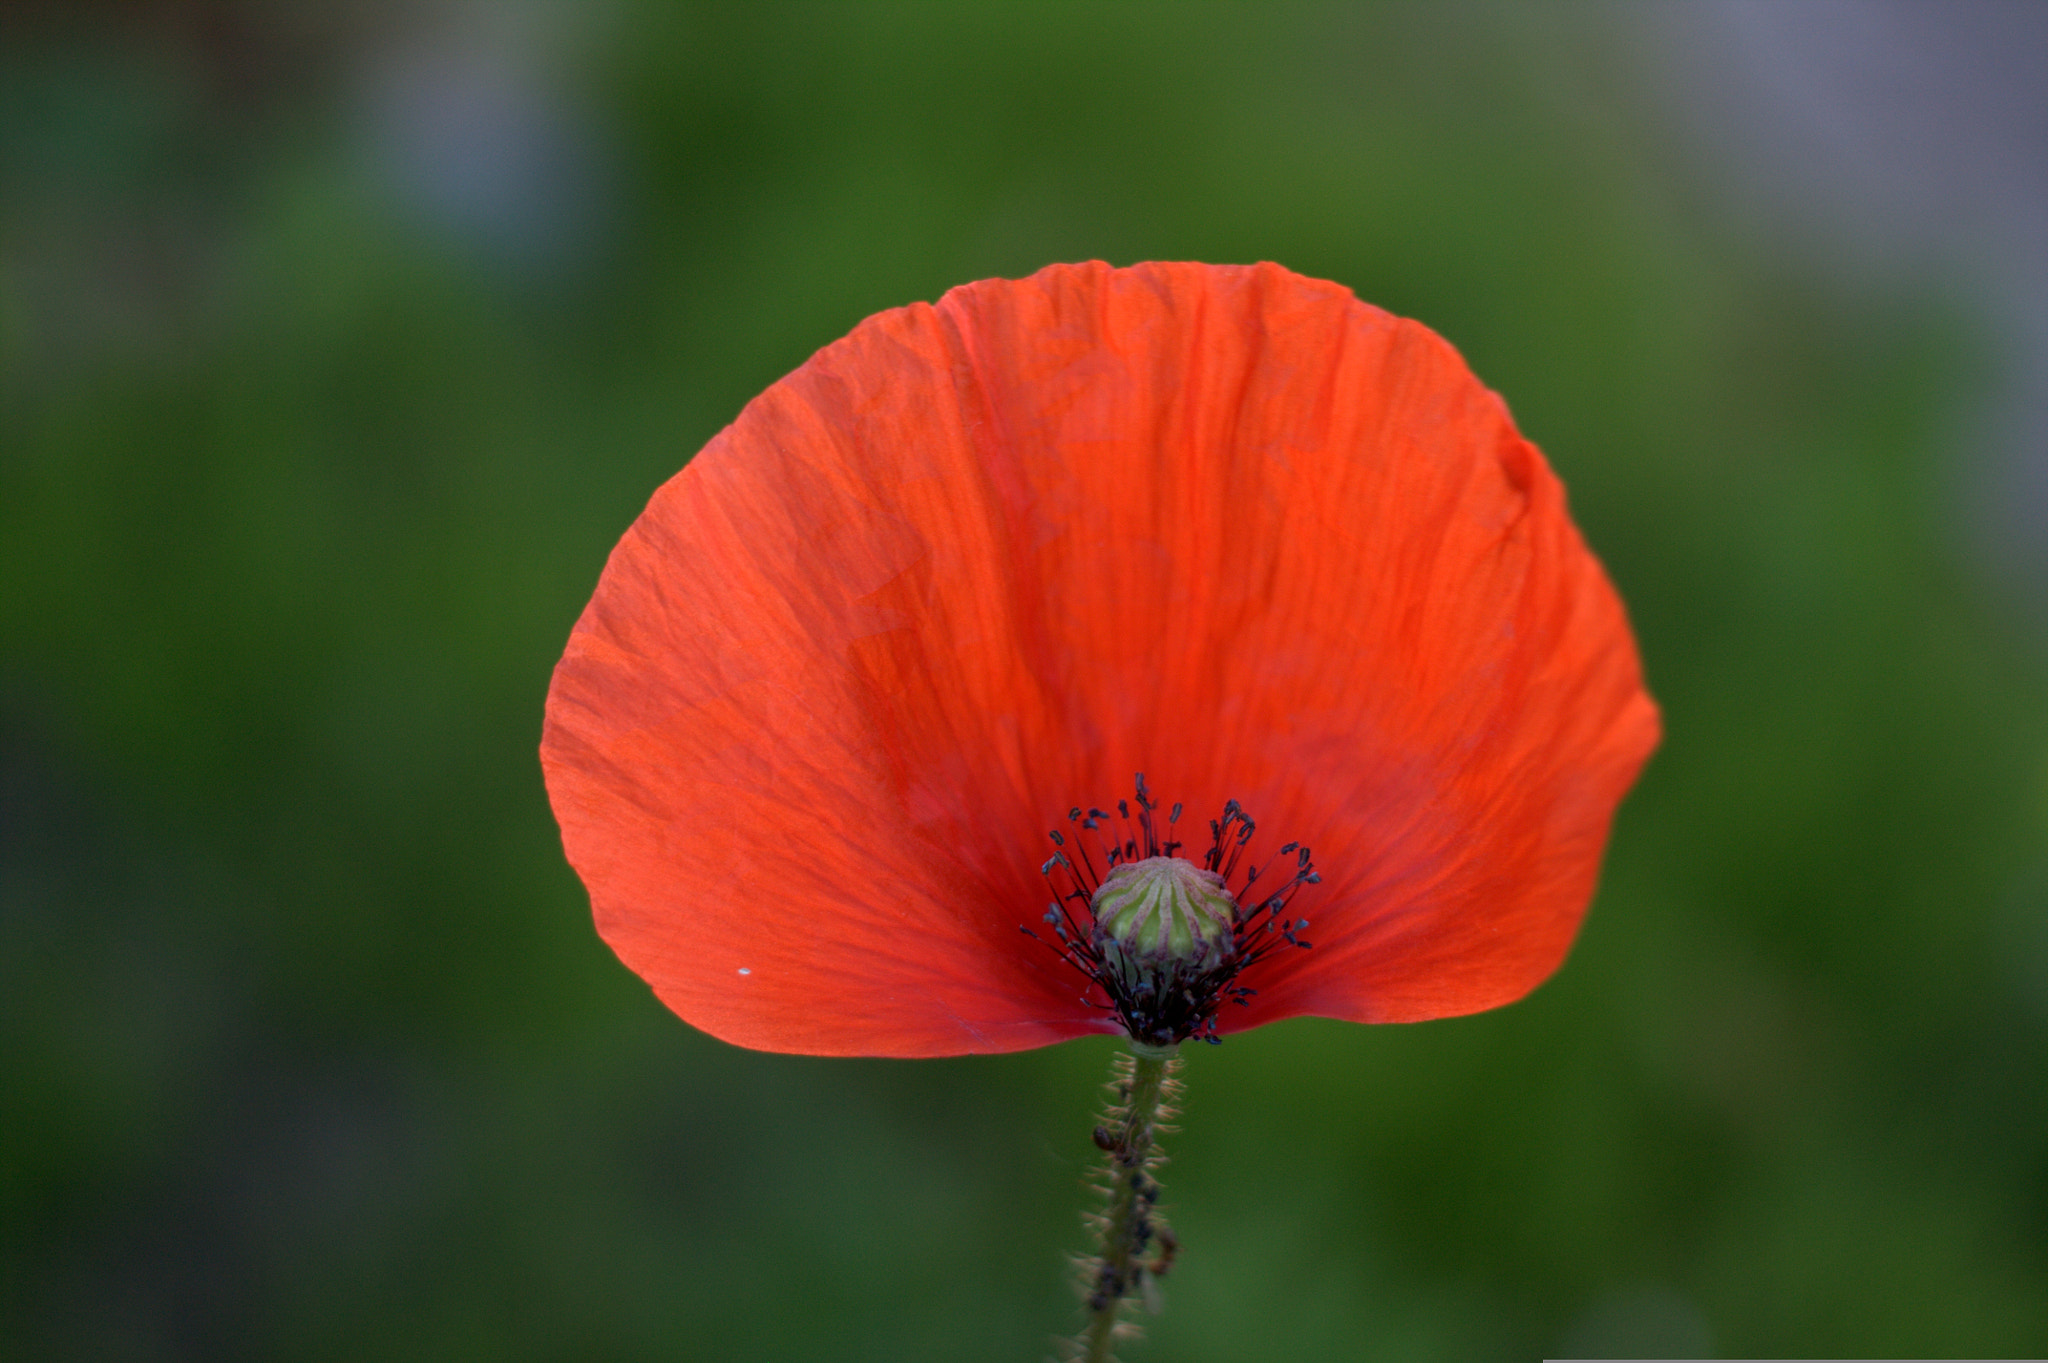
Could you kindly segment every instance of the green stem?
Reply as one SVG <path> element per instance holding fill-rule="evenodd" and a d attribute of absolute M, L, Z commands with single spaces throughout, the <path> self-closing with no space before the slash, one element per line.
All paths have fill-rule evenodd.
<path fill-rule="evenodd" d="M 1172 1074 L 1180 1065 L 1174 1048 L 1157 1048 L 1133 1042 L 1130 1055 L 1118 1055 L 1107 1124 L 1097 1129 L 1096 1141 L 1106 1152 L 1107 1206 L 1099 1218 L 1101 1241 L 1098 1256 L 1085 1264 L 1089 1322 L 1080 1342 L 1083 1363 L 1113 1363 L 1112 1346 L 1126 1301 L 1144 1290 L 1147 1276 L 1163 1272 L 1174 1240 L 1154 1208 L 1160 1188 L 1151 1174 L 1160 1161 L 1155 1138 L 1163 1119 L 1173 1114 L 1163 1104 L 1179 1087 Z M 1144 1257 L 1155 1239 L 1162 1247 L 1159 1258 L 1148 1265 Z"/>

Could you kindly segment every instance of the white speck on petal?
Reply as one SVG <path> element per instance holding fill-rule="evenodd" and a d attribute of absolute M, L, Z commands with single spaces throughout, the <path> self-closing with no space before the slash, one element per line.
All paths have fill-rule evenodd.
<path fill-rule="evenodd" d="M 737 972 L 740 976 L 746 976 L 752 973 L 750 968 L 740 967 Z"/>

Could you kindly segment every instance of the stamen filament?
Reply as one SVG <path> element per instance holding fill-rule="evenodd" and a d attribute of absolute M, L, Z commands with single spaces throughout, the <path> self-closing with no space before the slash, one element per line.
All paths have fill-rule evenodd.
<path fill-rule="evenodd" d="M 1209 821 L 1211 844 L 1199 859 L 1179 857 L 1180 841 L 1159 839 L 1158 808 L 1140 772 L 1134 800 L 1115 801 L 1115 814 L 1096 806 L 1069 808 L 1069 833 L 1051 832 L 1055 852 L 1041 866 L 1053 896 L 1044 920 L 1058 942 L 1048 942 L 1060 960 L 1092 981 L 1083 1002 L 1113 1014 L 1133 1042 L 1167 1047 L 1190 1037 L 1218 1043 L 1217 1010 L 1227 1001 L 1248 1007 L 1254 992 L 1236 979 L 1284 947 L 1307 948 L 1305 921 L 1286 914 L 1301 885 L 1320 883 L 1307 845 L 1290 841 L 1267 863 L 1248 862 L 1235 893 L 1228 889 L 1258 825 L 1235 799 L 1226 801 L 1220 818 Z M 1131 897 L 1132 877 L 1183 876 L 1170 865 L 1208 872 L 1209 886 L 1176 893 L 1154 909 Z M 1261 880 L 1278 879 L 1290 854 L 1297 862 L 1292 877 L 1257 894 Z M 1167 827 L 1177 822 L 1183 806 L 1174 804 Z M 1099 871 L 1093 852 L 1105 858 Z"/>

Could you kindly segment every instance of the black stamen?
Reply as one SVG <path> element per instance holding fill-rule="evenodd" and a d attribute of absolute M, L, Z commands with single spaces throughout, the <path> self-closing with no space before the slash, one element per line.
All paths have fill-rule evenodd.
<path fill-rule="evenodd" d="M 1194 1037 L 1216 1043 L 1216 1010 L 1226 1000 L 1248 1006 L 1255 991 L 1236 982 L 1239 975 L 1285 946 L 1308 946 L 1298 935 L 1308 921 L 1280 917 L 1300 885 L 1318 883 L 1306 845 L 1289 842 L 1277 855 L 1297 855 L 1294 879 L 1247 910 L 1235 907 L 1250 899 L 1250 889 L 1272 866 L 1251 865 L 1232 901 L 1228 939 L 1202 944 L 1190 957 L 1146 952 L 1108 938 L 1094 918 L 1092 903 L 1102 884 L 1086 839 L 1079 839 L 1079 864 L 1059 851 L 1041 867 L 1057 896 L 1044 918 L 1058 941 L 1047 946 L 1096 985 L 1083 1003 L 1116 1015 L 1129 1036 L 1159 1046 Z M 1070 807 L 1069 822 L 1102 835 L 1100 849 L 1110 870 L 1144 859 L 1176 855 L 1184 845 L 1175 839 L 1161 844 L 1152 814 L 1158 808 L 1141 773 L 1135 786 L 1139 812 L 1133 821 L 1128 799 L 1116 801 L 1124 828 L 1115 836 L 1104 826 L 1112 816 L 1099 807 Z M 1235 799 L 1226 801 L 1220 819 L 1210 821 L 1211 843 L 1200 865 L 1229 881 L 1257 826 Z M 1056 848 L 1064 849 L 1067 842 L 1056 828 L 1050 835 Z M 1178 822 L 1184 806 L 1172 805 L 1168 825 Z M 1064 868 L 1068 888 L 1062 890 L 1056 876 Z M 1028 928 L 1020 929 L 1036 941 L 1046 941 Z"/>

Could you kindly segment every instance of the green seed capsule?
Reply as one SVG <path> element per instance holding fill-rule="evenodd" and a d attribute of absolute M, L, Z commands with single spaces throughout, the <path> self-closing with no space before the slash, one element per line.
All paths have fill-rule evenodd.
<path fill-rule="evenodd" d="M 1108 873 L 1092 900 L 1092 911 L 1104 949 L 1137 960 L 1197 962 L 1217 960 L 1230 951 L 1236 905 L 1223 886 L 1223 877 L 1181 857 L 1159 856 L 1117 866 Z"/>

